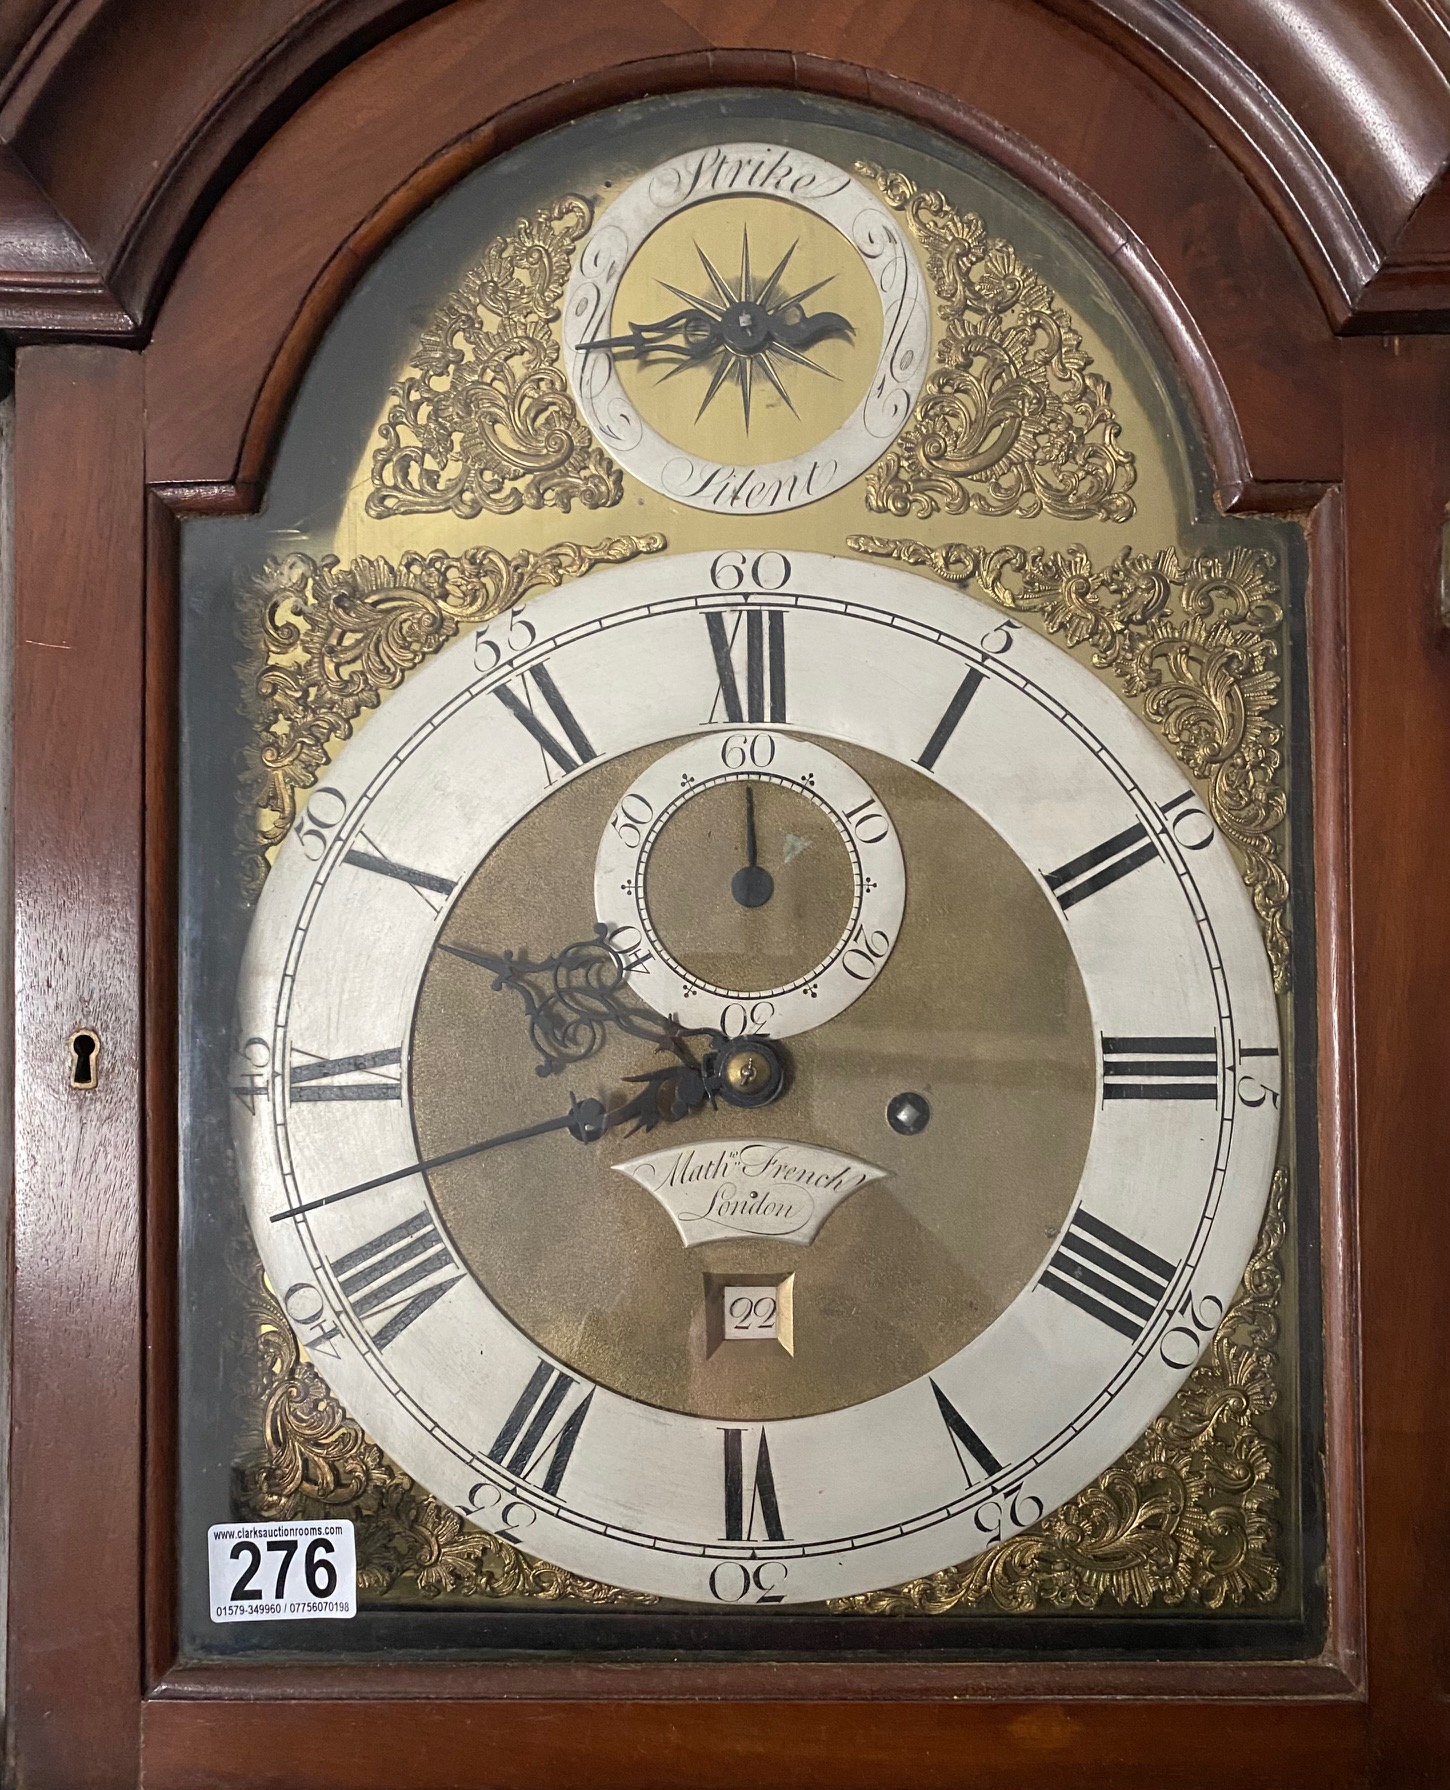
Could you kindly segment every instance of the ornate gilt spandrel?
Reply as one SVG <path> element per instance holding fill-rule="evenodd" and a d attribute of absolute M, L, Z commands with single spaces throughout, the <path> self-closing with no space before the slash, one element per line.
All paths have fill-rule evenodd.
<path fill-rule="evenodd" d="M 1282 993 L 1290 974 L 1279 579 L 1287 574 L 1270 550 L 1223 548 L 1229 531 L 1184 499 L 1133 362 L 1056 254 L 1013 223 L 1013 212 L 903 159 L 912 172 L 855 163 L 918 243 L 936 299 L 932 373 L 903 433 L 864 479 L 794 517 L 750 523 L 750 538 L 889 558 L 984 598 L 1088 660 L 1170 746 L 1239 856 Z M 244 821 L 250 894 L 340 743 L 416 666 L 461 632 L 583 571 L 653 552 L 715 545 L 719 524 L 639 492 L 593 443 L 572 405 L 560 361 L 559 298 L 598 200 L 567 195 L 499 228 L 464 279 L 433 308 L 374 419 L 334 533 L 266 566 L 256 658 L 271 683 L 254 682 Z M 1295 1570 L 1284 1533 L 1291 1483 L 1292 1362 L 1278 1360 L 1278 1327 L 1293 1325 L 1282 1281 L 1295 1270 L 1287 1170 L 1279 1170 L 1259 1246 L 1222 1328 L 1172 1404 L 1115 1465 L 1072 1501 L 967 1564 L 838 1605 L 841 1614 L 974 1616 L 1169 1610 L 1273 1612 Z M 356 1520 L 365 1601 L 568 1607 L 645 1602 L 532 1559 L 436 1501 L 389 1460 L 330 1396 L 259 1275 L 245 1307 L 256 1342 L 255 1428 L 235 1480 L 237 1510 L 261 1517 L 348 1515 Z M 549 511 L 625 503 L 632 531 L 591 546 L 550 542 Z M 1145 555 L 1119 545 L 1127 521 L 1167 547 Z M 910 517 L 919 541 L 887 539 L 882 521 Z"/>
<path fill-rule="evenodd" d="M 666 547 L 663 535 L 610 537 L 594 545 L 565 542 L 508 555 L 485 545 L 454 554 L 405 552 L 396 564 L 380 557 L 341 561 L 298 554 L 267 561 L 254 584 L 260 603 L 252 649 L 260 664 L 245 696 L 254 720 L 255 740 L 241 794 L 246 887 L 254 895 L 261 887 L 270 858 L 295 820 L 299 792 L 309 788 L 356 723 L 417 666 L 470 626 L 477 627 L 534 595 L 603 565 L 616 565 Z"/>
<path fill-rule="evenodd" d="M 1282 694 L 1278 665 L 1283 617 L 1273 556 L 1259 547 L 1192 555 L 1172 546 L 1149 556 L 1126 548 L 1101 567 L 1081 547 L 1062 552 L 1013 545 L 984 552 L 961 541 L 934 546 L 918 541 L 855 534 L 849 544 L 859 553 L 895 560 L 992 600 L 1006 610 L 1030 616 L 1114 680 L 1201 787 L 1215 822 L 1236 850 L 1261 924 L 1278 993 L 1289 987 L 1288 880 L 1283 832 L 1288 807 L 1280 779 L 1282 730 L 1275 717 Z"/>
<path fill-rule="evenodd" d="M 1207 1352 L 1167 1409 L 1109 1471 L 1057 1510 L 961 1565 L 882 1591 L 831 1602 L 841 1612 L 942 1615 L 984 1608 L 1006 1613 L 1195 1607 L 1212 1611 L 1276 1602 L 1284 1574 L 1277 1552 L 1281 1457 L 1276 1416 L 1279 1320 L 1288 1177 L 1281 1168 L 1275 1178 L 1263 1229 L 1242 1283 Z"/>
<path fill-rule="evenodd" d="M 1135 459 L 1123 446 L 1109 382 L 1095 370 L 1075 320 L 1046 281 L 1025 263 L 1008 240 L 991 236 L 979 215 L 954 207 L 941 191 L 920 190 L 905 174 L 862 161 L 856 168 L 906 220 L 925 253 L 940 312 L 936 366 L 906 428 L 866 479 L 867 508 L 900 517 L 967 513 L 1125 522 L 1134 515 Z"/>
<path fill-rule="evenodd" d="M 522 509 L 606 508 L 621 502 L 621 473 L 588 432 L 573 403 L 559 359 L 559 307 L 576 247 L 589 230 L 595 210 L 589 199 L 567 193 L 493 238 L 458 287 L 440 303 L 417 340 L 410 365 L 392 387 L 373 462 L 366 511 L 377 519 L 449 511 L 462 519 L 508 515 Z"/>
<path fill-rule="evenodd" d="M 1278 1171 L 1258 1247 L 1212 1344 L 1168 1409 L 1115 1465 L 1068 1503 L 966 1563 L 883 1591 L 831 1602 L 839 1613 L 945 1615 L 984 1610 L 1023 1615 L 1047 1611 L 1195 1607 L 1213 1611 L 1274 1603 L 1282 1590 L 1275 1511 L 1280 1499 L 1277 1360 L 1288 1176 Z M 256 1431 L 236 1471 L 234 1501 L 239 1515 L 263 1521 L 346 1517 L 356 1525 L 360 1591 L 372 1599 L 479 1600 L 593 1607 L 650 1605 L 659 1600 L 569 1574 L 478 1528 L 419 1488 L 349 1417 L 302 1354 L 288 1322 L 249 1249 L 238 1257 L 251 1333 L 247 1341 Z"/>
<path fill-rule="evenodd" d="M 355 1525 L 359 1591 L 366 1599 L 487 1599 L 587 1606 L 654 1604 L 653 1597 L 592 1581 L 531 1557 L 507 1541 L 481 1530 L 419 1488 L 350 1418 L 300 1351 L 295 1334 L 250 1249 L 238 1250 L 237 1271 L 250 1333 L 245 1342 L 255 1428 L 235 1469 L 233 1499 L 237 1512 L 259 1522 L 344 1517 Z"/>
<path fill-rule="evenodd" d="M 1109 1471 L 1073 1500 L 962 1566 L 829 1606 L 843 1613 L 945 1615 L 984 1610 L 1016 1615 L 1066 1609 L 1272 1606 L 1280 1594 L 1277 1346 L 1289 1176 L 1280 1168 L 1255 1256 L 1210 1348 L 1170 1407 Z M 1226 557 L 1122 554 L 1098 573 L 1083 552 L 1067 555 L 855 536 L 855 551 L 898 560 L 1027 615 L 1117 679 L 1193 776 L 1244 862 L 1277 976 L 1287 977 L 1286 880 L 1277 852 L 1283 814 L 1273 662 L 1281 618 L 1269 555 L 1244 549 Z M 301 1352 L 286 1317 L 252 1263 L 248 1297 L 258 1433 L 236 1477 L 237 1510 L 263 1520 L 345 1514 L 357 1524 L 361 1589 L 373 1598 L 590 1605 L 656 1602 L 573 1575 L 481 1530 L 419 1488 L 346 1414 Z M 403 571 L 378 561 L 271 566 L 266 626 L 272 660 L 258 679 L 259 723 L 270 712 L 262 695 L 296 692 L 299 679 L 271 675 L 298 657 L 296 614 L 311 617 L 303 663 L 333 699 L 311 702 L 313 752 L 284 752 L 285 783 L 263 783 L 256 828 L 277 824 L 272 795 L 294 807 L 358 716 L 459 631 L 587 569 L 660 549 L 658 536 L 582 548 L 569 543 L 540 556 L 410 556 Z M 260 736 L 265 744 L 291 711 L 284 701 Z M 1275 878 L 1252 874 L 1266 861 Z"/>

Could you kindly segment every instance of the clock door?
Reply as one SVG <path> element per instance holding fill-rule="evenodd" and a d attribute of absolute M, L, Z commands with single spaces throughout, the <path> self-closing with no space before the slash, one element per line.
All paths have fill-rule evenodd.
<path fill-rule="evenodd" d="M 182 526 L 183 1196 L 181 1633 L 197 1657 L 530 1646 L 553 1656 L 703 1646 L 749 1660 L 779 1647 L 1023 1659 L 1051 1637 L 1062 1657 L 1312 1659 L 1325 1643 L 1318 1291 L 1301 1270 L 1319 1226 L 1312 837 L 1308 719 L 1294 673 L 1310 568 L 1300 527 L 1213 511 L 1200 429 L 1157 335 L 1097 250 L 1011 175 L 899 118 L 807 95 L 706 91 L 615 108 L 527 142 L 463 180 L 412 224 L 334 321 L 298 394 L 258 516 Z M 318 1602 L 305 1582 L 309 1548 L 355 1580 Z"/>

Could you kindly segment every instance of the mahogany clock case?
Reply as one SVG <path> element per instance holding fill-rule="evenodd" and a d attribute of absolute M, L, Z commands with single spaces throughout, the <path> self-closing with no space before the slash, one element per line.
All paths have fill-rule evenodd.
<path fill-rule="evenodd" d="M 1161 344 L 1145 376 L 1142 354 L 1157 332 L 1120 276 L 1040 201 L 986 162 L 901 118 L 825 99 L 742 88 L 645 100 L 556 128 L 474 173 L 439 200 L 372 267 L 329 330 L 299 391 L 257 516 L 191 520 L 182 527 L 180 933 L 181 952 L 180 1515 L 181 1654 L 194 1660 L 305 1654 L 365 1658 L 542 1651 L 665 1658 L 682 1650 L 791 1656 L 920 1655 L 1312 1659 L 1324 1644 L 1324 1547 L 1315 1067 L 1315 927 L 1304 601 L 1308 566 L 1300 529 L 1263 520 L 1223 521 L 1213 514 L 1210 472 L 1186 392 Z M 1283 639 L 1284 700 L 1275 712 L 1287 745 L 1293 904 L 1285 1036 L 1294 1107 L 1283 1118 L 1292 1193 L 1272 1424 L 1280 1483 L 1255 1493 L 1242 1514 L 1252 1533 L 1262 1497 L 1273 1541 L 1248 1540 L 1242 1586 L 1175 1599 L 1167 1587 L 1125 1598 L 1128 1570 L 1107 1591 L 1066 1600 L 1023 1587 L 1015 1612 L 999 1597 L 952 1600 L 933 1613 L 795 1606 L 774 1609 L 590 1603 L 591 1592 L 471 1596 L 461 1573 L 441 1596 L 420 1567 L 369 1597 L 351 1624 L 215 1625 L 202 1563 L 208 1526 L 240 1518 L 324 1513 L 316 1499 L 282 1503 L 270 1491 L 306 1453 L 320 1410 L 286 1444 L 270 1435 L 287 1410 L 256 1363 L 257 1301 L 229 1128 L 251 1064 L 235 1063 L 232 1013 L 240 956 L 256 902 L 256 860 L 236 848 L 238 817 L 265 787 L 237 770 L 254 762 L 263 566 L 292 554 L 396 554 L 390 523 L 357 519 L 359 468 L 391 466 L 375 423 L 390 379 L 415 353 L 420 327 L 461 283 L 488 243 L 582 187 L 608 197 L 625 184 L 614 144 L 628 143 L 626 169 L 648 169 L 698 142 L 785 141 L 843 168 L 883 160 L 927 191 L 945 186 L 1014 248 L 1148 390 L 1150 436 L 1183 460 L 1175 504 L 1193 551 L 1232 552 L 1250 542 L 1270 552 L 1287 618 Z M 461 527 L 445 514 L 412 519 L 407 542 L 507 539 L 489 513 Z M 630 524 L 608 508 L 553 514 L 554 536 L 593 541 Z M 401 1547 L 395 1527 L 365 1501 L 326 1507 L 357 1517 L 362 1552 Z M 442 508 L 437 500 L 377 482 L 367 516 Z M 806 544 L 815 539 L 810 505 L 750 537 Z M 1116 530 L 1128 548 L 1156 525 L 1146 465 L 1138 498 L 1149 514 Z M 1152 1497 L 1173 1498 L 1178 1483 L 1171 1468 L 1160 1488 L 1146 1472 L 1137 1522 L 1153 1524 Z M 523 949 L 538 956 L 552 920 L 541 898 Z M 1241 1543 L 1228 1510 L 1218 1513 L 1226 1559 Z M 953 532 L 968 540 L 992 527 L 964 516 Z M 672 548 L 690 522 L 683 511 L 665 522 Z M 734 519 L 714 526 L 720 541 L 750 534 Z M 1110 553 L 1099 523 L 1091 551 Z M 908 531 L 887 515 L 882 532 Z"/>
<path fill-rule="evenodd" d="M 1450 388 L 1440 171 L 1450 135 L 1450 56 L 1429 13 L 1389 4 L 1162 9 L 1001 0 L 721 18 L 688 1 L 607 18 L 566 4 L 243 8 L 219 34 L 210 9 L 104 0 L 26 42 L 0 103 L 8 213 L 20 220 L 0 256 L 0 311 L 19 346 L 16 374 L 16 832 L 17 1120 L 8 1741 L 19 1779 L 37 1785 L 377 1785 L 737 1782 L 743 1770 L 802 1785 L 957 1782 L 967 1756 L 1004 1787 L 1069 1773 L 1085 1785 L 1438 1785 L 1447 1753 L 1438 1561 L 1446 1526 L 1444 1389 L 1424 1365 L 1442 1356 L 1446 1102 L 1438 1097 L 1449 959 L 1440 896 L 1450 872 L 1442 767 L 1450 756 L 1450 668 L 1437 615 Z M 233 903 L 230 887 L 181 888 L 181 818 L 229 837 L 235 785 L 203 748 L 194 761 L 225 814 L 180 791 L 183 685 L 194 721 L 210 676 L 219 745 L 236 724 L 235 578 L 180 588 L 183 537 L 199 518 L 257 510 L 301 379 L 348 296 L 406 224 L 476 168 L 555 127 L 645 95 L 725 88 L 819 93 L 870 107 L 875 125 L 952 158 L 966 145 L 1077 227 L 1105 291 L 1164 345 L 1165 389 L 1205 440 L 1193 476 L 1220 510 L 1285 518 L 1296 1050 L 1295 1417 L 1293 1601 L 1270 1620 L 1215 1617 L 1148 1641 L 1162 1617 L 952 1618 L 944 1647 L 861 1647 L 859 1621 L 799 1612 L 708 1654 L 658 1638 L 694 1613 L 659 1616 L 651 1642 L 610 1642 L 635 1616 L 388 1609 L 349 1626 L 349 1637 L 407 1636 L 398 1658 L 201 1658 L 194 1584 L 181 1593 L 179 1533 L 230 1507 L 235 1361 L 223 1353 L 228 1213 L 177 1227 L 178 1155 L 178 1000 L 219 1000 L 238 932 L 202 946 L 194 913 Z M 97 1089 L 71 1090 L 65 1042 L 84 1023 L 103 1039 Z M 180 676 L 180 619 L 222 662 Z M 473 1628 L 445 1658 L 427 1636 Z M 181 1253 L 198 1279 L 177 1297 Z"/>

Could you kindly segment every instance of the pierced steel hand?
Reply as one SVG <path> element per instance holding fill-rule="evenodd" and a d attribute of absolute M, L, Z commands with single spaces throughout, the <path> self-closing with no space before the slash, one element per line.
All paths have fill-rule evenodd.
<path fill-rule="evenodd" d="M 728 379 L 739 389 L 745 430 L 750 431 L 753 386 L 757 375 L 770 384 L 786 407 L 797 414 L 786 381 L 786 368 L 803 367 L 834 380 L 837 376 L 806 352 L 816 344 L 832 338 L 851 340 L 855 327 L 846 316 L 830 310 L 807 315 L 804 301 L 833 280 L 834 273 L 792 293 L 781 282 L 798 243 L 792 243 L 772 272 L 761 281 L 752 274 L 747 231 L 742 231 L 740 269 L 733 282 L 719 272 L 697 241 L 695 247 L 710 290 L 694 294 L 664 279 L 656 282 L 687 306 L 655 322 L 630 322 L 628 334 L 580 341 L 574 345 L 578 352 L 602 351 L 643 364 L 668 362 L 660 383 L 696 366 L 710 366 L 710 378 L 695 418 L 699 420 Z"/>
<path fill-rule="evenodd" d="M 607 1108 L 601 1101 L 572 1098 L 566 1113 L 416 1162 L 272 1215 L 271 1222 L 278 1223 L 420 1173 L 426 1173 L 500 1147 L 563 1130 L 585 1144 L 596 1142 L 609 1131 L 628 1124 L 631 1132 L 650 1131 L 663 1120 L 679 1120 L 699 1110 L 712 1096 L 705 1075 L 693 1065 L 680 1064 L 645 1075 L 627 1078 L 631 1084 L 642 1084 L 638 1093 L 615 1108 Z"/>
<path fill-rule="evenodd" d="M 798 301 L 791 301 L 776 310 L 739 302 L 715 316 L 693 306 L 654 322 L 630 322 L 628 334 L 581 341 L 577 347 L 584 352 L 604 351 L 645 362 L 658 357 L 684 362 L 701 361 L 725 347 L 735 354 L 758 354 L 773 347 L 799 352 L 828 339 L 854 337 L 854 326 L 842 315 L 831 310 L 808 315 Z"/>
<path fill-rule="evenodd" d="M 747 863 L 733 874 L 730 890 L 737 903 L 746 908 L 757 908 L 767 904 L 774 892 L 774 881 L 770 873 L 759 865 L 754 794 L 752 782 L 746 781 L 743 785 L 745 796 L 746 847 Z"/>
<path fill-rule="evenodd" d="M 677 311 L 669 317 L 650 323 L 630 322 L 629 334 L 583 341 L 577 347 L 586 352 L 604 350 L 643 362 L 655 357 L 688 361 L 701 359 L 718 350 L 723 344 L 719 321 L 697 307 Z"/>
<path fill-rule="evenodd" d="M 691 1064 L 687 1041 L 696 1037 L 718 1047 L 724 1036 L 706 1029 L 685 1029 L 636 998 L 628 986 L 626 959 L 611 943 L 610 928 L 600 925 L 593 938 L 572 943 L 553 956 L 536 963 L 525 955 L 506 952 L 500 955 L 446 942 L 438 948 L 491 973 L 495 992 L 511 988 L 523 1002 L 532 1045 L 540 1058 L 535 1073 L 545 1077 L 587 1060 L 605 1045 L 611 1025 L 627 1035 L 650 1042 Z"/>

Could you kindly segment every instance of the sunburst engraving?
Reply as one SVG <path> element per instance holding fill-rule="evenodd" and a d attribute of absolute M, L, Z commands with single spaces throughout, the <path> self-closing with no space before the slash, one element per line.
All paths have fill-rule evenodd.
<path fill-rule="evenodd" d="M 794 415 L 797 411 L 787 384 L 791 369 L 804 369 L 829 379 L 838 377 L 807 352 L 821 341 L 854 338 L 855 326 L 837 311 L 806 312 L 805 302 L 836 278 L 831 274 L 796 291 L 786 286 L 786 273 L 799 241 L 793 243 L 763 280 L 752 272 L 748 231 L 742 228 L 739 271 L 733 280 L 720 272 L 697 241 L 694 245 L 706 282 L 706 291 L 693 292 L 664 280 L 655 282 L 687 307 L 653 322 L 631 321 L 625 334 L 580 343 L 586 351 L 601 351 L 659 369 L 659 384 L 697 368 L 709 376 L 695 416 L 700 420 L 723 388 L 731 384 L 739 395 L 744 426 L 748 433 L 757 377 L 766 381 Z"/>

